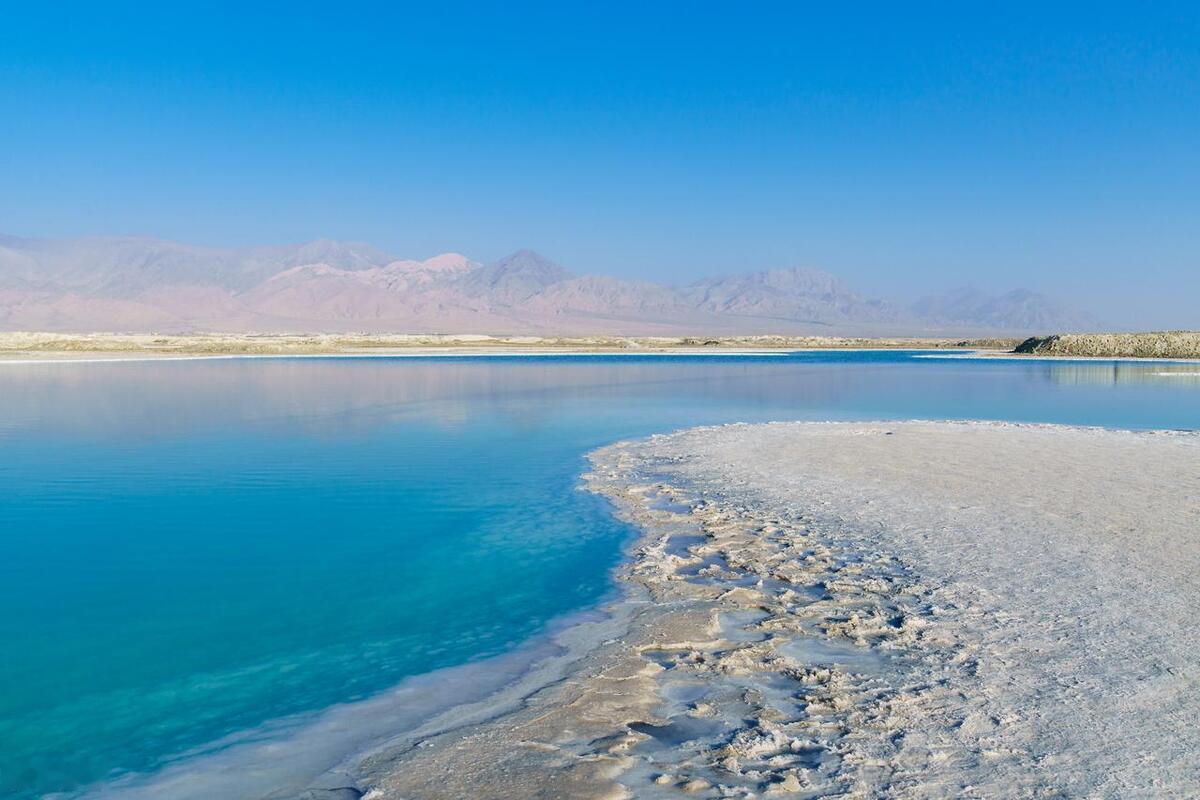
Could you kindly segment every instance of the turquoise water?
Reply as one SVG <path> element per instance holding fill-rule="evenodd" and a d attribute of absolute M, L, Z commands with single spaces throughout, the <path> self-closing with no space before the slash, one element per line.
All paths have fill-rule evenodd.
<path fill-rule="evenodd" d="M 929 359 L 914 353 L 851 352 L 753 356 L 215 360 L 150 363 L 0 366 L 0 796 L 19 798 L 75 789 L 129 771 L 150 771 L 165 758 L 265 721 L 371 695 L 412 675 L 507 651 L 561 615 L 594 603 L 610 590 L 609 573 L 629 532 L 609 516 L 601 501 L 576 489 L 586 451 L 614 440 L 703 423 L 784 419 L 977 418 L 1133 427 L 1200 428 L 1200 365 Z"/>

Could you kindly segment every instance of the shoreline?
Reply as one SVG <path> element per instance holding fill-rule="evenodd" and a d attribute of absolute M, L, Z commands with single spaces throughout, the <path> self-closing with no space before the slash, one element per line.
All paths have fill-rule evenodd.
<path fill-rule="evenodd" d="M 617 564 L 609 569 L 610 589 L 596 602 L 547 621 L 544 628 L 502 653 L 404 677 L 398 684 L 365 698 L 273 719 L 169 757 L 150 771 L 127 772 L 70 790 L 46 794 L 46 800 L 209 800 L 214 797 L 260 798 L 264 800 L 355 800 L 371 794 L 356 787 L 368 773 L 365 764 L 374 772 L 433 737 L 499 721 L 520 709 L 531 697 L 577 672 L 577 664 L 607 643 L 623 639 L 635 606 L 616 577 L 629 561 L 642 531 L 632 528 Z"/>
<path fill-rule="evenodd" d="M 716 337 L 548 336 L 309 334 L 224 334 L 170 335 L 94 333 L 90 334 L 0 333 L 0 361 L 146 359 L 177 357 L 283 356 L 288 355 L 323 356 L 469 355 L 572 354 L 736 353 L 783 352 L 798 350 L 955 349 L 997 346 L 990 340 L 963 340 L 944 337 L 905 337 L 885 338 L 757 335 Z"/>
<path fill-rule="evenodd" d="M 621 358 L 704 357 L 708 358 L 785 356 L 794 353 L 823 352 L 909 352 L 927 354 L 946 353 L 952 355 L 956 353 L 968 354 L 973 351 L 950 349 L 840 347 L 836 348 L 796 348 L 722 349 L 660 348 L 652 350 L 511 350 L 498 348 L 485 350 L 466 349 L 408 350 L 377 352 L 284 353 L 276 354 L 240 353 L 218 354 L 117 354 L 110 357 L 97 357 L 91 353 L 67 353 L 55 358 L 8 358 L 0 351 L 0 366 L 31 365 L 179 362 L 238 360 L 330 359 L 501 359 L 524 358 L 591 358 L 600 357 Z"/>
<path fill-rule="evenodd" d="M 407 677 L 394 686 L 368 698 L 273 720 L 173 756 L 153 771 L 128 773 L 71 791 L 47 795 L 48 800 L 207 800 L 212 797 L 275 797 L 339 800 L 361 777 L 360 763 L 380 753 L 406 752 L 424 738 L 499 719 L 518 708 L 527 697 L 562 679 L 576 662 L 606 639 L 621 636 L 623 607 L 609 600 L 550 621 L 546 628 L 505 653 Z"/>
<path fill-rule="evenodd" d="M 932 451 L 950 476 L 982 454 L 1020 476 L 1027 447 L 1040 447 L 1039 470 L 1078 464 L 1075 449 L 1103 452 L 1136 466 L 1141 490 L 1163 476 L 1159 454 L 1178 460 L 1181 446 L 1200 489 L 1200 434 L 1015 423 L 914 421 L 740 424 L 691 429 L 594 450 L 584 486 L 608 499 L 637 533 L 614 572 L 614 596 L 503 656 L 449 669 L 504 673 L 503 685 L 446 708 L 405 731 L 375 714 L 384 732 L 290 793 L 266 792 L 255 796 L 311 800 L 430 800 L 482 795 L 497 798 L 801 797 L 832 792 L 916 792 L 923 797 L 1080 794 L 1093 772 L 1125 792 L 1145 788 L 1142 777 L 1104 752 L 1104 768 L 1047 744 L 1039 694 L 1000 698 L 978 674 L 984 664 L 1029 693 L 1038 687 L 1009 663 L 1031 647 L 1055 647 L 1035 637 L 1042 623 L 1070 641 L 1077 628 L 1057 614 L 1038 624 L 1038 607 L 1026 608 L 1016 629 L 1006 621 L 1014 610 L 986 586 L 956 580 L 923 554 L 931 530 L 1010 531 L 1005 548 L 1039 547 L 1048 530 L 1068 543 L 1078 532 L 1041 502 L 1010 508 L 1003 492 L 968 473 L 960 512 L 872 485 L 880 460 L 845 458 L 839 469 L 868 470 L 854 483 L 832 470 L 801 485 L 784 475 L 788 446 L 802 445 L 807 437 L 876 449 L 909 439 L 915 445 L 893 472 L 903 483 Z M 1115 681 L 1123 690 L 1157 674 L 1153 688 L 1181 680 L 1189 693 L 1200 684 L 1192 662 L 1161 646 L 1151 662 L 1107 676 L 1072 675 L 1070 681 Z M 212 795 L 213 784 L 182 783 L 164 770 L 139 785 L 84 797 L 199 798 Z M 1191 737 L 1179 736 L 1161 757 L 1200 787 L 1200 764 L 1188 756 Z M 315 717 L 336 730 L 359 724 L 334 708 Z M 1086 603 L 1096 603 L 1090 581 L 1063 575 Z M 533 653 L 524 666 L 506 673 L 501 663 Z M 1159 614 L 1157 624 L 1177 639 L 1181 632 Z M 1134 625 L 1139 645 L 1157 632 Z M 1192 591 L 1181 620 L 1200 608 Z M 997 570 L 1056 562 L 1042 557 Z M 427 673 L 416 681 L 432 687 L 439 676 Z M 1136 582 L 1161 588 L 1161 575 Z M 1181 564 L 1200 563 L 1192 547 Z M 227 766 L 217 772 L 227 777 L 245 771 Z M 380 702 L 395 690 L 347 708 Z M 1087 613 L 1059 599 L 1068 613 Z M 1018 534 L 1038 534 L 1021 546 Z"/>
<path fill-rule="evenodd" d="M 1074 599 L 1021 605 L 1016 628 L 1008 620 L 1019 607 L 987 585 L 987 571 L 956 578 L 957 556 L 943 563 L 929 555 L 956 543 L 923 544 L 947 519 L 987 543 L 994 523 L 1013 536 L 1001 547 L 1050 547 L 1041 560 L 994 568 L 1016 581 L 1024 568 L 1075 570 L 1079 564 L 1050 556 L 1060 535 L 1075 558 L 1076 537 L 1089 535 L 1066 518 L 1046 517 L 1045 503 L 1007 511 L 999 524 L 991 505 L 944 511 L 901 494 L 883 503 L 873 488 L 824 482 L 804 498 L 758 492 L 752 457 L 732 473 L 726 459 L 750 445 L 760 456 L 780 434 L 798 442 L 808 435 L 877 448 L 904 438 L 943 454 L 949 482 L 983 444 L 1018 477 L 1029 447 L 1054 468 L 1077 461 L 1076 448 L 1107 453 L 1161 477 L 1185 464 L 1195 472 L 1197 434 L 1005 423 L 786 423 L 702 428 L 613 445 L 595 452 L 588 487 L 615 500 L 620 514 L 644 532 L 618 577 L 625 590 L 651 599 L 623 601 L 633 609 L 628 634 L 585 655 L 575 674 L 530 696 L 522 708 L 495 720 L 433 737 L 418 747 L 363 763 L 366 798 L 453 798 L 488 789 L 491 797 L 758 797 L 915 791 L 922 797 L 1064 794 L 1159 789 L 1165 794 L 1200 786 L 1200 757 L 1191 736 L 1171 729 L 1170 720 L 1189 715 L 1174 706 L 1196 687 L 1195 641 L 1184 626 L 1200 606 L 1194 591 L 1181 602 L 1161 590 L 1141 599 L 1130 594 L 1105 614 L 1167 609 L 1153 628 L 1129 619 L 1126 658 L 1107 667 L 1096 642 L 1061 612 L 1087 614 L 1095 592 L 1116 591 L 1063 571 L 1056 579 L 1087 593 Z M 1056 695 L 1082 683 L 1100 696 L 1071 717 L 1055 723 Z M 1128 758 L 1115 757 L 1085 726 L 1127 731 Z M 1166 574 L 1116 580 L 1125 591 L 1170 586 L 1190 573 Z M 1135 713 L 1120 714 L 1117 696 L 1142 689 L 1149 675 L 1159 676 Z M 1173 783 L 1140 767 L 1146 757 L 1159 758 Z M 967 503 L 1004 501 L 985 485 Z M 1049 660 L 1026 669 L 1020 665 L 1031 647 Z M 1184 564 L 1200 563 L 1194 545 L 1168 539 L 1167 544 L 1188 547 Z M 829 500 L 841 491 L 857 498 L 853 508 Z M 913 478 L 906 455 L 895 475 L 903 482 Z M 1107 542 L 1090 543 L 1103 557 L 1112 558 Z M 1155 458 L 1172 464 L 1143 463 L 1147 447 Z M 888 503 L 900 503 L 903 513 L 889 515 Z M 1088 568 L 1107 569 L 1094 554 Z"/>
<path fill-rule="evenodd" d="M 651 350 L 605 350 L 571 349 L 542 350 L 491 348 L 487 349 L 445 348 L 430 350 L 418 349 L 372 352 L 257 353 L 178 354 L 174 353 L 117 353 L 102 356 L 99 352 L 62 351 L 47 359 L 44 353 L 7 353 L 0 350 L 0 367 L 27 365 L 118 364 L 242 360 L 328 359 L 448 359 L 567 358 L 607 357 L 624 358 L 685 357 L 750 357 L 785 356 L 794 353 L 830 352 L 912 352 L 918 358 L 1063 363 L 1180 364 L 1200 364 L 1200 359 L 1187 358 L 1021 354 L 966 348 L 953 348 L 880 346 L 876 347 L 811 347 L 732 349 L 658 348 Z"/>
<path fill-rule="evenodd" d="M 320 359 L 409 359 L 496 358 L 604 357 L 701 356 L 705 357 L 785 355 L 802 350 L 787 349 L 729 350 L 664 349 L 649 351 L 562 350 L 487 350 L 453 349 L 427 351 L 419 350 L 403 350 L 365 353 L 357 352 L 253 354 L 240 353 L 218 354 L 120 354 L 109 357 L 97 357 L 93 354 L 65 354 L 57 358 L 6 358 L 0 353 L 0 365 L 104 363 L 134 363 L 225 360 Z"/>
<path fill-rule="evenodd" d="M 1126 333 L 1056 334 L 1032 337 L 916 335 L 876 336 L 756 334 L 684 335 L 556 334 L 343 333 L 259 332 L 201 333 L 63 333 L 28 331 L 0 331 L 0 359 L 13 360 L 102 357 L 127 358 L 178 356 L 287 355 L 344 355 L 422 353 L 530 353 L 722 351 L 893 350 L 965 350 L 1006 357 L 1191 361 L 1200 359 L 1200 331 L 1169 331 Z"/>

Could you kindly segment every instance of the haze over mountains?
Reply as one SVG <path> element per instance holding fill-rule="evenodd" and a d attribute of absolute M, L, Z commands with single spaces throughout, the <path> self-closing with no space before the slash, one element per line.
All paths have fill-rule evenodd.
<path fill-rule="evenodd" d="M 769 333 L 855 335 L 1038 333 L 1093 329 L 1094 319 L 1023 288 L 997 296 L 962 288 L 906 306 L 860 296 L 831 274 L 811 269 L 779 269 L 709 278 L 681 287 L 572 273 L 532 251 L 523 250 L 486 265 L 452 252 L 421 261 L 399 259 L 365 244 L 321 240 L 293 246 L 210 248 L 144 238 L 105 237 L 53 240 L 0 236 L 0 330 L 184 332 L 189 331 L 487 333 L 619 333 L 638 334 Z"/>

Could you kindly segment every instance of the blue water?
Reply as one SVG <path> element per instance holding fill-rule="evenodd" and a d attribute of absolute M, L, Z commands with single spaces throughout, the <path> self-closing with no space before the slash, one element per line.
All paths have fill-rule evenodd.
<path fill-rule="evenodd" d="M 0 366 L 0 796 L 19 798 L 72 789 L 128 771 L 150 771 L 167 756 L 278 717 L 372 695 L 408 676 L 506 651 L 562 614 L 593 604 L 610 590 L 609 573 L 628 534 L 597 498 L 576 490 L 586 451 L 610 441 L 704 423 L 785 419 L 976 418 L 1147 428 L 1200 428 L 1200 365 L 929 359 L 913 353 L 824 352 L 773 356 L 222 360 L 186 362 Z"/>

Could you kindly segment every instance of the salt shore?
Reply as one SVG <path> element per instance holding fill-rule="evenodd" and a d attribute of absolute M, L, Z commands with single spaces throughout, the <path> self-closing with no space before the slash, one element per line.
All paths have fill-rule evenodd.
<path fill-rule="evenodd" d="M 369 798 L 700 797 L 1188 797 L 1200 793 L 1200 588 L 1200 436 L 1184 433 L 1138 433 L 1048 426 L 908 422 L 904 423 L 799 423 L 698 429 L 610 447 L 595 453 L 588 488 L 606 495 L 645 532 L 619 576 L 623 633 L 596 645 L 568 674 L 498 717 L 381 750 L 358 766 L 357 792 Z"/>
<path fill-rule="evenodd" d="M 985 423 L 788 423 L 701 428 L 610 446 L 594 453 L 586 488 L 605 495 L 641 533 L 617 574 L 614 601 L 508 656 L 418 679 L 378 698 L 330 710 L 285 738 L 264 735 L 153 775 L 102 786 L 88 796 L 188 800 L 215 796 L 315 800 L 439 800 L 443 798 L 896 797 L 1193 797 L 1200 793 L 1200 515 L 1200 435 Z"/>
<path fill-rule="evenodd" d="M 260 334 L 248 333 L 163 335 L 153 334 L 0 332 L 0 364 L 153 360 L 209 357 L 347 356 L 548 355 L 577 354 L 713 354 L 783 352 L 800 350 L 923 349 L 1011 349 L 1018 341 L 1003 339 L 961 340 L 942 338 L 905 337 L 891 338 L 758 335 L 706 337 L 597 335 L 593 336 L 429 334 Z"/>

